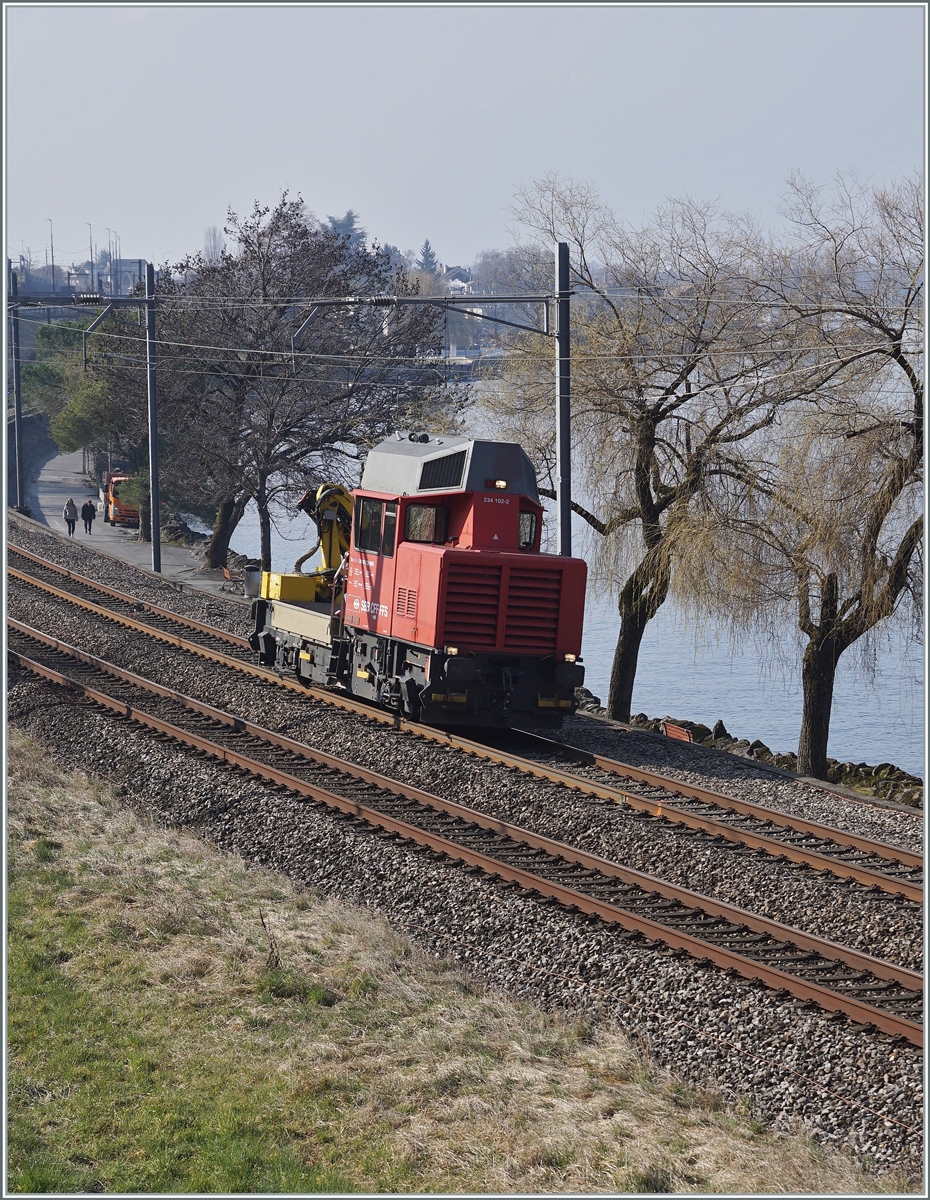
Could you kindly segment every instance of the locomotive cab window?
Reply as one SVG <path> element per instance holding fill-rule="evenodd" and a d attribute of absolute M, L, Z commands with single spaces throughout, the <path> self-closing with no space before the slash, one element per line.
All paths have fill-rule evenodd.
<path fill-rule="evenodd" d="M 447 537 L 448 511 L 444 505 L 411 504 L 406 508 L 404 534 L 405 539 L 412 542 L 429 543 L 444 543 Z"/>
<path fill-rule="evenodd" d="M 532 549 L 536 543 L 537 523 L 537 517 L 534 513 L 526 511 L 521 511 L 519 515 L 519 545 L 522 550 Z"/>
<path fill-rule="evenodd" d="M 397 507 L 397 502 L 387 502 L 385 509 L 381 553 L 387 557 L 393 557 L 394 553 L 396 533 Z"/>
<path fill-rule="evenodd" d="M 379 500 L 362 497 L 357 501 L 355 513 L 355 545 L 357 550 L 378 553 L 381 547 L 382 518 L 384 503 Z"/>

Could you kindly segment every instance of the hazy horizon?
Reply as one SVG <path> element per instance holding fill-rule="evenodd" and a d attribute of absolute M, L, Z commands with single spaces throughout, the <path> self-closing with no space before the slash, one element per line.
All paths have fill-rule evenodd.
<path fill-rule="evenodd" d="M 841 170 L 881 183 L 899 177 L 924 163 L 924 5 L 733 6 L 517 5 L 119 6 L 8 4 L 6 17 L 6 247 L 14 263 L 25 248 L 43 266 L 53 220 L 56 264 L 87 259 L 90 223 L 98 250 L 118 231 L 122 256 L 172 263 L 202 247 L 205 227 L 224 224 L 228 206 L 242 215 L 257 201 L 272 206 L 286 188 L 322 220 L 354 208 L 369 236 L 411 251 L 429 239 L 440 262 L 470 264 L 481 250 L 511 245 L 508 208 L 517 189 L 552 171 L 593 184 L 623 218 L 637 224 L 669 196 L 691 195 L 772 223 L 788 172 L 796 169 L 825 185 Z"/>

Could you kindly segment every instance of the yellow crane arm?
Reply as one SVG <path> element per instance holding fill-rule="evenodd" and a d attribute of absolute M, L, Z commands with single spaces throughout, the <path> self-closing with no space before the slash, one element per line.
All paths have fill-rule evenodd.
<path fill-rule="evenodd" d="M 333 484 L 322 484 L 316 490 L 306 492 L 297 505 L 315 524 L 318 536 L 314 545 L 298 559 L 291 574 L 262 573 L 262 598 L 308 602 L 321 602 L 331 599 L 333 582 L 343 560 L 349 551 L 353 508 L 352 496 L 344 486 Z M 304 575 L 301 568 L 319 549 L 322 553 L 322 565 L 313 572 Z"/>

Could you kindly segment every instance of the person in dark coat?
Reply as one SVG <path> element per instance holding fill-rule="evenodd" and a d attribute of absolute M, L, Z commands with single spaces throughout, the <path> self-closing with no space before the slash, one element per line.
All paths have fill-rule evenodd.
<path fill-rule="evenodd" d="M 77 508 L 72 498 L 69 498 L 63 509 L 63 518 L 67 526 L 69 537 L 74 535 L 78 513 Z"/>
<path fill-rule="evenodd" d="M 81 517 L 84 523 L 85 532 L 92 535 L 92 523 L 96 516 L 96 509 L 92 500 L 88 499 L 81 508 Z"/>

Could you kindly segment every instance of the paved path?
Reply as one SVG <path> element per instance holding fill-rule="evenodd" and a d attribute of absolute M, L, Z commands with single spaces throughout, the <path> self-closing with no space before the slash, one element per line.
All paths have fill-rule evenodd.
<path fill-rule="evenodd" d="M 62 514 L 65 503 L 72 497 L 79 512 L 86 499 L 93 499 L 99 515 L 92 525 L 92 535 L 85 534 L 82 520 L 78 520 L 74 540 L 90 544 L 95 550 L 104 552 L 150 572 L 152 568 L 152 543 L 139 541 L 138 530 L 108 525 L 102 519 L 103 506 L 93 480 L 82 472 L 83 456 L 81 451 L 52 458 L 42 468 L 37 479 L 29 484 L 28 502 L 35 519 L 63 537 L 67 537 L 67 529 Z M 221 592 L 230 587 L 220 570 L 204 570 L 199 557 L 195 557 L 188 548 L 162 544 L 161 549 L 162 576 L 208 592 Z"/>

